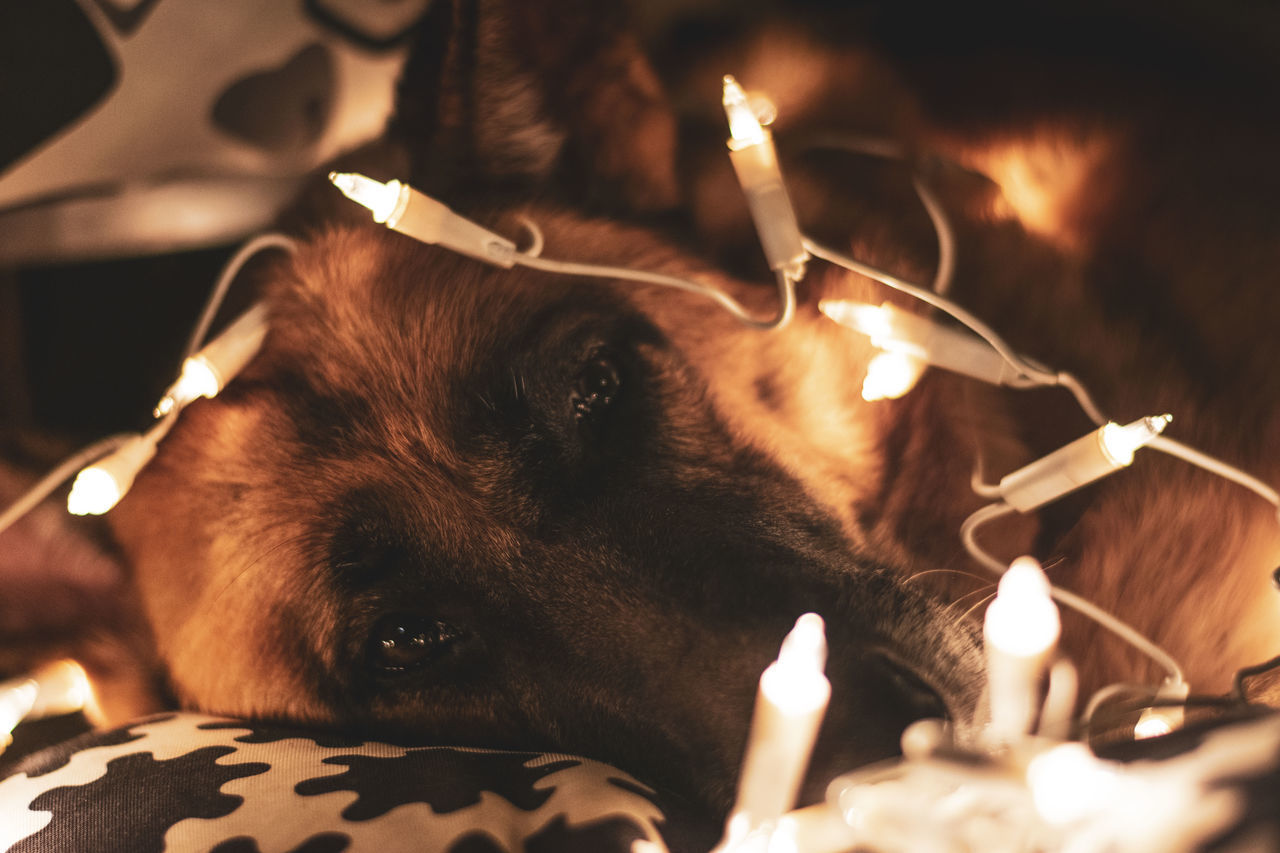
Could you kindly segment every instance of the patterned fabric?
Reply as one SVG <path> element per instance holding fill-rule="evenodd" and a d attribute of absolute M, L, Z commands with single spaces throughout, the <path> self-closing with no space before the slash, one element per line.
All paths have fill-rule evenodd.
<path fill-rule="evenodd" d="M 447 851 L 451 853 L 498 853 L 502 851 L 608 853 L 667 851 L 665 818 L 649 789 L 612 767 L 590 760 L 561 755 L 445 747 L 406 747 L 192 714 L 155 717 L 116 730 L 91 734 L 33 755 L 0 783 L 0 851 L 215 851 L 219 853 L 369 851 Z"/>

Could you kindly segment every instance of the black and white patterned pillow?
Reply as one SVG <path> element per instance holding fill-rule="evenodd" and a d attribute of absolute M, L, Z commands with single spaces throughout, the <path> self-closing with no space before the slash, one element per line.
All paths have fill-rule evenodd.
<path fill-rule="evenodd" d="M 615 853 L 667 851 L 669 827 L 652 791 L 620 771 L 596 761 L 564 755 L 448 747 L 407 747 L 187 713 L 150 718 L 112 731 L 94 733 L 28 757 L 0 785 L 0 851 L 218 851 L 224 853 L 283 851 L 447 851 L 451 853 L 496 853 L 500 851 Z"/>

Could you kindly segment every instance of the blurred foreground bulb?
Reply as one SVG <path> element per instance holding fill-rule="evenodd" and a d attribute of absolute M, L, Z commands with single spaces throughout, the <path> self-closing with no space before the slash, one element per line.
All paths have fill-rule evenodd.
<path fill-rule="evenodd" d="M 67 500 L 67 510 L 75 515 L 101 515 L 111 510 L 131 487 L 138 472 L 154 457 L 156 450 L 155 442 L 149 434 L 135 436 L 117 450 L 90 466 L 80 471 L 75 480 Z"/>
<path fill-rule="evenodd" d="M 1038 562 L 1032 556 L 1017 557 L 999 580 L 996 598 L 988 608 L 984 624 L 985 639 L 1003 652 L 1020 657 L 1032 658 L 1044 656 L 1053 649 L 1060 634 L 1060 622 L 1057 608 L 1051 597 L 1051 586 Z"/>
<path fill-rule="evenodd" d="M 67 659 L 45 665 L 28 677 L 0 682 L 0 751 L 10 742 L 13 729 L 24 720 L 38 719 L 84 711 L 95 724 L 100 721 L 89 680 L 83 668 L 74 661 Z"/>
<path fill-rule="evenodd" d="M 1138 722 L 1134 726 L 1134 739 L 1146 739 L 1163 736 L 1173 731 L 1173 725 L 1166 719 L 1160 716 L 1153 715 L 1150 711 L 1144 711 Z"/>
<path fill-rule="evenodd" d="M 988 741 L 997 745 L 1015 742 L 1031 730 L 1039 705 L 1042 677 L 1060 634 L 1060 621 L 1057 608 L 1051 597 L 1051 587 L 1038 562 L 1032 557 L 1020 557 L 1014 561 L 1000 579 L 996 598 L 988 608 L 984 621 L 984 638 L 988 667 L 987 696 L 990 720 L 985 736 Z"/>
<path fill-rule="evenodd" d="M 761 676 L 735 803 L 726 825 L 725 834 L 715 851 L 723 852 L 746 849 L 762 849 L 782 818 L 793 806 L 830 698 L 830 684 L 823 672 L 827 651 L 823 619 L 815 613 L 803 614 L 783 642 L 777 659 Z"/>
<path fill-rule="evenodd" d="M 1166 735 L 1182 727 L 1185 721 L 1185 704 L 1190 691 L 1190 685 L 1185 682 L 1167 679 L 1158 690 L 1155 697 L 1158 704 L 1143 711 L 1135 725 L 1133 732 L 1135 739 L 1146 739 Z"/>
<path fill-rule="evenodd" d="M 861 394 L 864 400 L 870 402 L 886 399 L 898 399 L 910 391 L 915 385 L 924 372 L 925 366 L 918 360 L 908 355 L 897 352 L 881 352 L 870 360 L 862 386 Z"/>
<path fill-rule="evenodd" d="M 1120 776 L 1114 767 L 1095 757 L 1087 747 L 1080 743 L 1066 743 L 1054 747 L 1034 757 L 1027 767 L 1027 781 L 1036 810 L 1047 823 L 1058 826 L 1074 823 L 1106 808 L 1116 795 Z"/>

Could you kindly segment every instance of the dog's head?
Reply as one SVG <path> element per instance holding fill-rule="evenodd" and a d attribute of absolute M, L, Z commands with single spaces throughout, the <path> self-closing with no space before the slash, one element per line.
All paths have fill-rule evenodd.
<path fill-rule="evenodd" d="M 816 610 L 828 623 L 834 699 L 814 780 L 896 751 L 899 733 L 912 719 L 949 713 L 964 722 L 972 711 L 978 657 L 973 633 L 906 578 L 904 549 L 868 520 L 886 493 L 883 449 L 889 426 L 859 399 L 857 381 L 868 354 L 816 313 L 817 287 L 805 291 L 796 321 L 781 332 L 754 331 L 698 296 L 623 282 L 498 269 L 427 246 L 340 212 L 313 217 L 297 254 L 267 270 L 264 294 L 272 324 L 261 354 L 222 396 L 192 405 L 110 520 L 131 568 L 172 686 L 182 702 L 211 711 L 327 723 L 476 744 L 556 747 L 598 756 L 721 809 L 728 805 L 759 675 L 797 615 Z M 624 210 L 669 205 L 672 129 L 658 92 L 625 36 L 587 15 L 584 33 L 559 32 L 580 65 L 568 78 L 547 44 L 515 50 L 511 37 L 529 11 L 513 3 L 510 11 L 470 19 L 473 55 L 458 35 L 414 58 L 436 70 L 429 121 L 401 104 L 412 178 L 500 232 L 515 234 L 527 215 L 546 233 L 546 255 L 697 276 L 730 290 L 764 316 L 774 311 L 772 293 L 708 269 L 665 234 L 582 212 L 607 194 Z M 476 72 L 462 88 L 446 73 L 456 65 Z M 456 18 L 476 6 L 437 4 Z"/>

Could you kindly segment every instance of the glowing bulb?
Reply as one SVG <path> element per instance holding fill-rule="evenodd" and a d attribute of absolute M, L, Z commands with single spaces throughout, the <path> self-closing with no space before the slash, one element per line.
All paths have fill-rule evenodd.
<path fill-rule="evenodd" d="M 733 77 L 726 75 L 724 79 L 723 104 L 730 131 L 728 145 L 730 159 L 743 192 L 769 266 L 776 272 L 784 273 L 793 280 L 801 279 L 809 256 L 781 172 L 770 134 L 762 126 L 745 93 Z"/>
<path fill-rule="evenodd" d="M 833 321 L 867 336 L 874 347 L 913 358 L 916 363 L 909 372 L 900 358 L 897 366 L 876 367 L 891 377 L 897 372 L 901 378 L 887 380 L 887 388 L 901 386 L 905 389 L 896 393 L 882 393 L 875 382 L 863 392 L 873 394 L 866 399 L 900 396 L 913 386 L 928 364 L 993 384 L 1018 384 L 1021 376 L 989 344 L 969 332 L 944 325 L 886 302 L 876 306 L 851 300 L 828 299 L 819 301 L 819 309 Z"/>
<path fill-rule="evenodd" d="M 1143 711 L 1134 727 L 1134 739 L 1143 739 L 1162 736 L 1170 733 L 1183 725 L 1185 718 L 1185 702 L 1190 692 L 1190 685 L 1186 682 L 1167 679 L 1156 692 L 1156 700 L 1161 702 L 1160 706 L 1148 708 Z M 1174 702 L 1179 704 L 1164 704 Z"/>
<path fill-rule="evenodd" d="M 987 700 L 990 718 L 983 735 L 984 739 L 997 747 L 1017 742 L 1030 731 L 1040 705 L 1041 682 L 1045 667 L 1060 634 L 1060 623 L 1057 609 L 1050 596 L 1051 588 L 1038 562 L 1029 557 L 1020 557 L 1012 563 L 999 582 L 996 598 L 988 608 L 984 621 L 984 638 L 987 662 Z"/>
<path fill-rule="evenodd" d="M 0 683 L 0 751 L 11 742 L 11 733 L 28 715 L 37 700 L 39 692 L 39 685 L 34 679 L 26 678 Z"/>
<path fill-rule="evenodd" d="M 67 500 L 68 511 L 75 515 L 101 515 L 112 509 L 130 488 L 137 474 L 155 455 L 155 437 L 138 435 L 134 437 L 118 449 L 104 458 L 80 471 L 75 480 Z"/>
<path fill-rule="evenodd" d="M 403 184 L 395 180 L 384 183 L 357 173 L 349 173 L 329 172 L 328 178 L 346 197 L 371 210 L 374 221 L 381 224 L 386 223 L 391 219 L 401 201 Z"/>
<path fill-rule="evenodd" d="M 723 105 L 730 128 L 731 138 L 730 145 L 733 149 L 762 143 L 766 141 L 766 135 L 763 127 L 745 93 L 732 75 L 726 75 L 723 79 Z"/>
<path fill-rule="evenodd" d="M 851 300 L 837 299 L 824 299 L 819 301 L 819 310 L 835 322 L 859 332 L 870 338 L 873 345 L 882 348 L 893 336 L 892 318 L 885 305 L 876 306 Z"/>
<path fill-rule="evenodd" d="M 1135 451 L 1148 444 L 1163 432 L 1172 420 L 1172 414 L 1145 417 L 1123 426 L 1113 423 L 1106 424 L 1102 429 L 1100 441 L 1104 451 L 1118 466 L 1127 466 L 1132 463 Z"/>
<path fill-rule="evenodd" d="M 827 649 L 823 620 L 816 613 L 803 615 L 784 639 L 777 658 L 761 676 L 735 803 L 715 853 L 744 850 L 767 841 L 778 821 L 794 804 L 830 695 L 830 684 L 823 672 Z"/>
<path fill-rule="evenodd" d="M 64 659 L 44 666 L 33 675 L 33 679 L 39 686 L 39 695 L 30 712 L 32 717 L 44 717 L 61 715 L 83 710 L 93 704 L 93 694 L 88 676 L 80 664 L 70 659 Z"/>
<path fill-rule="evenodd" d="M 371 211 L 374 221 L 421 242 L 438 245 L 498 266 L 509 268 L 515 264 L 515 243 L 457 214 L 439 201 L 395 179 L 385 184 L 360 174 L 331 172 L 328 178 L 343 194 Z"/>
<path fill-rule="evenodd" d="M 1031 760 L 1027 768 L 1027 781 L 1036 810 L 1046 822 L 1058 826 L 1075 822 L 1105 807 L 1115 796 L 1119 779 L 1116 770 L 1093 755 L 1085 745 L 1078 743 L 1066 743 L 1041 753 Z"/>
<path fill-rule="evenodd" d="M 202 397 L 213 398 L 249 363 L 261 348 L 268 329 L 268 315 L 265 305 L 259 304 L 250 308 L 196 354 L 184 360 L 179 378 L 167 391 L 154 410 L 155 417 L 161 417 Z"/>
<path fill-rule="evenodd" d="M 215 370 L 200 353 L 184 360 L 180 377 L 170 388 L 156 406 L 154 413 L 156 417 L 160 417 L 201 397 L 212 398 L 222 389 Z"/>
<path fill-rule="evenodd" d="M 830 685 L 823 672 L 827 651 L 823 619 L 816 614 L 810 613 L 801 617 L 783 642 L 776 662 L 767 668 L 760 681 L 761 692 L 785 714 L 792 715 L 808 713 L 817 708 L 824 707 L 830 696 Z"/>
<path fill-rule="evenodd" d="M 1125 467 L 1132 462 L 1135 450 L 1150 442 L 1159 435 L 1171 420 L 1169 415 L 1144 417 L 1125 426 L 1109 423 L 1049 454 L 1003 477 L 999 484 L 1000 495 L 1005 502 L 1021 512 L 1028 512 Z"/>
<path fill-rule="evenodd" d="M 1134 727 L 1134 738 L 1139 739 L 1145 739 L 1162 736 L 1173 732 L 1173 727 L 1169 721 L 1153 714 L 1152 716 L 1150 710 L 1144 712 Z"/>
<path fill-rule="evenodd" d="M 1060 634 L 1060 620 L 1057 608 L 1051 597 L 1051 587 L 1038 562 L 1029 557 L 1018 557 L 1000 578 L 996 597 L 987 610 L 984 628 L 986 640 L 1005 653 L 1025 658 L 1037 657 L 1045 654 L 1054 647 Z"/>
<path fill-rule="evenodd" d="M 871 359 L 867 366 L 867 372 L 863 382 L 861 392 L 863 399 L 870 402 L 885 399 L 897 399 L 909 392 L 915 386 L 926 367 L 918 359 L 901 352 L 886 351 L 878 354 Z"/>
<path fill-rule="evenodd" d="M 79 472 L 75 480 L 67 501 L 68 512 L 75 515 L 100 515 L 110 510 L 123 497 L 120 485 L 109 472 L 101 468 L 92 466 Z"/>

